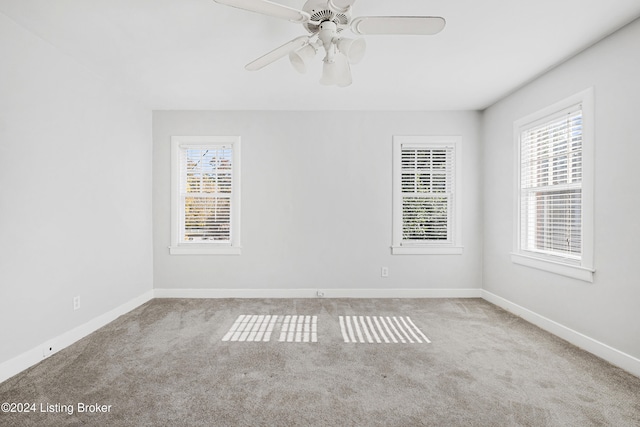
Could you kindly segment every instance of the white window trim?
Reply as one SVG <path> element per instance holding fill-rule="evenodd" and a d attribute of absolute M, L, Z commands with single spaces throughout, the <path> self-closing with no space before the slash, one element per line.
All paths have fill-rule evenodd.
<path fill-rule="evenodd" d="M 171 238 L 170 255 L 241 255 L 240 212 L 240 175 L 241 171 L 240 162 L 240 136 L 172 136 L 171 141 Z M 223 244 L 217 243 L 184 244 L 179 242 L 181 209 L 179 192 L 180 174 L 180 148 L 187 146 L 198 146 L 204 144 L 213 144 L 217 145 L 228 144 L 232 146 L 232 186 L 233 190 L 231 204 L 232 208 L 231 221 L 232 227 L 231 242 Z"/>
<path fill-rule="evenodd" d="M 569 277 L 588 282 L 593 282 L 594 268 L 594 173 L 595 133 L 594 120 L 595 116 L 594 105 L 594 93 L 593 88 L 589 88 L 554 104 L 520 119 L 514 122 L 515 164 L 513 249 L 511 257 L 513 263 Z M 577 104 L 582 104 L 583 127 L 582 132 L 582 248 L 581 260 L 577 260 L 556 256 L 549 256 L 522 250 L 520 242 L 520 151 L 521 147 L 520 136 L 522 128 Z"/>
<path fill-rule="evenodd" d="M 460 136 L 393 136 L 393 155 L 392 224 L 392 242 L 391 251 L 393 255 L 459 255 L 463 253 L 462 238 L 462 206 L 461 202 L 462 176 L 462 145 Z M 452 145 L 454 149 L 454 191 L 452 203 L 453 209 L 451 228 L 451 243 L 402 243 L 402 201 L 401 178 L 401 149 L 403 144 L 420 145 Z"/>

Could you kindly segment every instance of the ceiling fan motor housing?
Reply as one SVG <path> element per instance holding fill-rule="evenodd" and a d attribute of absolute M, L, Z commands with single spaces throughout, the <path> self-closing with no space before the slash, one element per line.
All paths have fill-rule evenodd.
<path fill-rule="evenodd" d="M 351 22 L 351 12 L 349 7 L 345 12 L 333 7 L 331 0 L 308 0 L 301 9 L 311 15 L 311 21 L 303 24 L 303 26 L 312 34 L 317 34 L 320 30 L 320 26 L 316 23 L 328 21 L 334 22 L 337 26 L 337 31 L 339 32 Z"/>

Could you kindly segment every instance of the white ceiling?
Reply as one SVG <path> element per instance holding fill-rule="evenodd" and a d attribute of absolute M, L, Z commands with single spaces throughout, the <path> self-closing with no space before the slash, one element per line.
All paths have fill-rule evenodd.
<path fill-rule="evenodd" d="M 98 74 L 137 96 L 151 109 L 404 110 L 469 110 L 483 109 L 521 85 L 640 16 L 640 0 L 357 0 L 353 7 L 353 16 L 390 15 L 429 15 L 446 17 L 447 27 L 437 36 L 366 36 L 367 52 L 362 62 L 352 67 L 353 84 L 348 88 L 329 87 L 318 85 L 322 67 L 319 55 L 307 75 L 297 74 L 286 57 L 257 72 L 245 71 L 244 65 L 289 40 L 307 33 L 301 25 L 221 5 L 211 0 L 0 0 L 0 11 Z M 306 0 L 276 0 L 282 4 L 300 9 Z"/>

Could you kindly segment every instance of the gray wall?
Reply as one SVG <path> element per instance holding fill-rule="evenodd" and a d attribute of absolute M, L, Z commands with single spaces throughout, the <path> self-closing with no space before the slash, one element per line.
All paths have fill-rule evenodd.
<path fill-rule="evenodd" d="M 410 112 L 220 112 L 156 111 L 153 116 L 154 279 L 156 289 L 398 289 L 479 289 L 481 284 L 481 228 L 479 150 L 479 114 L 475 112 L 450 112 L 432 113 Z M 170 230 L 170 140 L 171 135 L 241 135 L 242 142 L 242 256 L 199 256 L 169 255 Z M 391 235 L 392 139 L 392 135 L 461 135 L 463 156 L 463 255 L 426 256 L 390 255 Z M 389 278 L 380 278 L 381 266 L 389 267 Z"/>
<path fill-rule="evenodd" d="M 130 101 L 64 54 L 0 14 L 0 192 L 0 364 L 95 318 L 152 289 L 151 210 L 151 112 Z M 75 295 L 81 295 L 81 308 L 74 312 L 72 301 Z"/>
<path fill-rule="evenodd" d="M 640 155 L 640 138 L 637 131 L 640 111 L 640 20 L 635 22 L 524 87 L 486 110 L 483 117 L 484 219 L 484 289 L 572 329 L 635 357 L 640 357 L 640 281 L 637 275 L 640 232 L 640 197 L 638 171 Z M 588 87 L 595 87 L 595 252 L 594 259 L 596 271 L 594 283 L 588 283 L 517 265 L 511 263 L 509 254 L 512 249 L 514 164 L 513 121 Z"/>

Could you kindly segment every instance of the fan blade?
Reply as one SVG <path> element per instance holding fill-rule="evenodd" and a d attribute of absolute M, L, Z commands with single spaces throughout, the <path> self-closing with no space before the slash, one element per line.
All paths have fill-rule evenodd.
<path fill-rule="evenodd" d="M 331 9 L 335 9 L 343 13 L 347 11 L 349 7 L 351 7 L 355 2 L 355 0 L 329 0 L 329 8 Z"/>
<path fill-rule="evenodd" d="M 303 47 L 309 43 L 310 37 L 306 36 L 300 36 L 290 41 L 268 53 L 246 65 L 245 68 L 250 71 L 256 71 L 270 64 L 294 51 Z"/>
<path fill-rule="evenodd" d="M 418 16 L 380 16 L 366 17 L 357 17 L 352 21 L 351 28 L 352 32 L 357 34 L 368 35 L 382 34 L 395 35 L 433 35 L 439 33 L 444 27 L 446 22 L 444 18 L 440 17 Z"/>
<path fill-rule="evenodd" d="M 260 13 L 266 15 L 288 20 L 297 23 L 304 23 L 310 21 L 310 15 L 306 12 L 266 0 L 213 0 L 218 3 L 249 11 Z"/>

